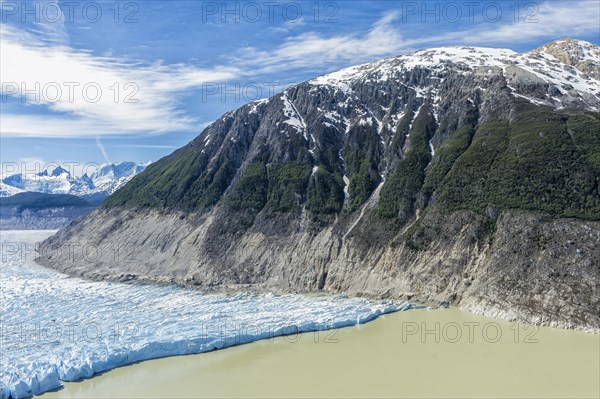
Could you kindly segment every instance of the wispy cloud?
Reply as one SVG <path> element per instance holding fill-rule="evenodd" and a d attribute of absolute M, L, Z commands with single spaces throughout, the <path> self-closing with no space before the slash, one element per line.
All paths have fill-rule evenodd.
<path fill-rule="evenodd" d="M 52 45 L 68 45 L 69 41 L 69 37 L 65 25 L 64 15 L 58 12 L 54 15 L 51 10 L 59 10 L 60 8 L 59 0 L 32 0 L 31 10 L 39 10 L 44 9 L 48 16 L 49 17 L 40 17 L 36 15 L 36 18 L 33 18 L 33 27 L 29 30 L 38 34 L 38 37 L 46 43 Z M 52 3 L 54 7 L 48 8 L 49 4 L 47 3 Z"/>
<path fill-rule="evenodd" d="M 97 146 L 101 152 L 104 158 L 107 163 L 111 163 L 111 162 L 106 150 L 99 137 L 96 137 L 95 141 Z"/>
<path fill-rule="evenodd" d="M 551 40 L 567 37 L 575 37 L 592 34 L 598 35 L 600 23 L 600 2 L 587 0 L 570 0 L 566 1 L 548 1 L 541 3 L 531 3 L 538 6 L 537 11 L 528 18 L 528 23 L 522 20 L 504 24 L 496 23 L 483 23 L 469 28 L 432 37 L 426 37 L 412 43 L 426 44 L 452 42 L 459 44 L 464 44 L 489 46 L 500 45 L 506 46 L 513 43 L 544 39 Z M 527 16 L 527 12 L 523 12 L 523 17 Z"/>
<path fill-rule="evenodd" d="M 351 61 L 358 62 L 397 52 L 403 48 L 404 42 L 402 36 L 393 24 L 400 14 L 395 11 L 387 14 L 377 21 L 366 34 L 351 34 L 326 37 L 315 32 L 308 32 L 287 38 L 284 43 L 273 50 L 261 50 L 251 47 L 240 50 L 237 55 L 235 61 L 247 65 L 259 65 L 262 73 L 281 70 L 283 68 L 317 67 Z"/>
<path fill-rule="evenodd" d="M 548 1 L 535 4 L 539 7 L 536 13 L 528 23 L 523 20 L 497 23 L 478 21 L 461 25 L 457 23 L 453 31 L 410 37 L 402 34 L 401 30 L 406 27 L 400 20 L 401 15 L 400 11 L 391 11 L 375 22 L 365 34 L 336 35 L 327 37 L 315 32 L 309 32 L 289 37 L 280 45 L 273 50 L 261 50 L 251 47 L 240 50 L 236 57 L 236 62 L 247 65 L 254 65 L 264 73 L 274 72 L 294 68 L 305 68 L 327 70 L 345 65 L 361 63 L 426 47 L 440 45 L 452 45 L 497 46 L 510 47 L 511 43 L 546 39 L 550 41 L 569 36 L 597 34 L 600 23 L 600 2 L 587 0 L 571 0 L 567 1 Z M 422 30 L 427 31 L 427 24 L 421 24 Z M 523 12 L 523 18 L 528 13 Z"/>
<path fill-rule="evenodd" d="M 25 97 L 27 103 L 38 105 L 53 112 L 52 116 L 40 115 L 3 114 L 0 130 L 4 136 L 95 136 L 108 134 L 155 133 L 191 129 L 197 121 L 183 113 L 178 107 L 179 96 L 187 90 L 201 87 L 208 82 L 218 82 L 237 78 L 240 73 L 239 68 L 223 66 L 205 69 L 183 64 L 165 65 L 159 62 L 149 65 L 134 61 L 110 57 L 97 57 L 86 51 L 78 51 L 62 44 L 49 44 L 34 34 L 3 24 L 0 28 L 2 37 L 0 66 L 4 94 L 10 94 L 22 99 L 22 89 L 34 92 Z"/>

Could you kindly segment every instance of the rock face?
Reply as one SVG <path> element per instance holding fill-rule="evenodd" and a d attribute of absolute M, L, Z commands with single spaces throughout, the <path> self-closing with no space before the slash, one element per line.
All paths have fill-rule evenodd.
<path fill-rule="evenodd" d="M 153 164 L 110 197 L 90 215 L 58 232 L 43 244 L 39 262 L 62 271 L 91 278 L 133 279 L 194 285 L 206 290 L 237 289 L 343 292 L 353 295 L 410 299 L 415 302 L 448 303 L 484 314 L 549 325 L 598 331 L 600 324 L 600 194 L 600 83 L 593 75 L 540 50 L 520 55 L 509 50 L 451 47 L 423 51 L 351 68 L 305 82 L 267 100 L 255 102 L 223 116 L 186 146 Z M 573 41 L 568 45 L 596 50 L 590 43 Z M 94 258 L 77 252 L 94 247 Z"/>
<path fill-rule="evenodd" d="M 597 46 L 570 38 L 558 41 L 545 45 L 531 52 L 536 53 L 542 56 L 552 56 L 564 64 L 570 65 L 582 72 L 600 81 L 600 51 Z"/>

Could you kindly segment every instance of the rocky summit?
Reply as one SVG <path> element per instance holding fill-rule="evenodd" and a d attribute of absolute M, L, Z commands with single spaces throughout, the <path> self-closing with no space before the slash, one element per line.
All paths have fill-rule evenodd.
<path fill-rule="evenodd" d="M 138 280 L 192 285 L 204 290 L 270 290 L 290 292 L 335 292 L 432 304 L 447 303 L 482 314 L 545 325 L 598 331 L 600 324 L 600 48 L 590 43 L 567 38 L 522 54 L 505 49 L 462 47 L 428 49 L 346 69 L 296 85 L 271 98 L 251 103 L 220 117 L 189 144 L 148 167 L 108 198 L 96 211 L 60 231 L 42 245 L 39 262 L 70 274 L 95 279 Z M 76 256 L 76 249 L 95 246 L 95 256 Z"/>

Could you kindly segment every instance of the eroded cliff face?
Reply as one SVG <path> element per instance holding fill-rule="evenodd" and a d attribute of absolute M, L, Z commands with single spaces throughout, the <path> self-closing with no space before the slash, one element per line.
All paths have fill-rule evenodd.
<path fill-rule="evenodd" d="M 408 300 L 435 305 L 443 302 L 486 315 L 538 324 L 597 331 L 600 324 L 600 295 L 598 291 L 600 248 L 600 223 L 551 218 L 520 211 L 504 211 L 494 219 L 463 210 L 449 214 L 429 213 L 419 221 L 418 226 L 387 239 L 377 236 L 388 232 L 375 231 L 367 215 L 355 225 L 353 219 L 321 229 L 302 225 L 302 221 L 271 220 L 259 227 L 235 236 L 214 235 L 215 223 L 221 223 L 216 213 L 201 216 L 179 213 L 164 214 L 151 210 L 97 210 L 94 217 L 81 222 L 74 235 L 67 228 L 48 240 L 42 250 L 40 262 L 66 273 L 92 279 L 132 280 L 189 285 L 205 290 L 271 290 L 287 292 L 324 292 Z M 281 225 L 288 222 L 293 225 L 281 235 Z"/>
<path fill-rule="evenodd" d="M 151 165 L 90 215 L 57 233 L 42 245 L 39 262 L 65 272 L 95 279 L 142 280 L 193 285 L 205 290 L 240 289 L 341 292 L 353 295 L 409 299 L 415 302 L 438 304 L 443 301 L 484 314 L 554 326 L 598 330 L 600 323 L 599 273 L 600 245 L 600 113 L 600 81 L 546 53 L 517 54 L 508 50 L 461 48 L 444 48 L 419 52 L 337 72 L 294 87 L 270 99 L 250 104 L 223 116 L 187 146 Z"/>

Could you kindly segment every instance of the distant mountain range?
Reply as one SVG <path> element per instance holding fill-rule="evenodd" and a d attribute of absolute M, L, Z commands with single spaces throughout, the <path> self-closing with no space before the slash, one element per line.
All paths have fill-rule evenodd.
<path fill-rule="evenodd" d="M 52 170 L 48 169 L 35 174 L 28 174 L 18 173 L 4 177 L 0 183 L 0 197 L 6 197 L 25 192 L 35 192 L 49 194 L 70 194 L 84 199 L 94 204 L 99 203 L 126 183 L 133 177 L 144 170 L 147 165 L 133 162 L 122 162 L 101 165 L 95 172 L 89 175 L 87 173 L 79 177 L 73 175 L 67 170 L 59 165 Z"/>

